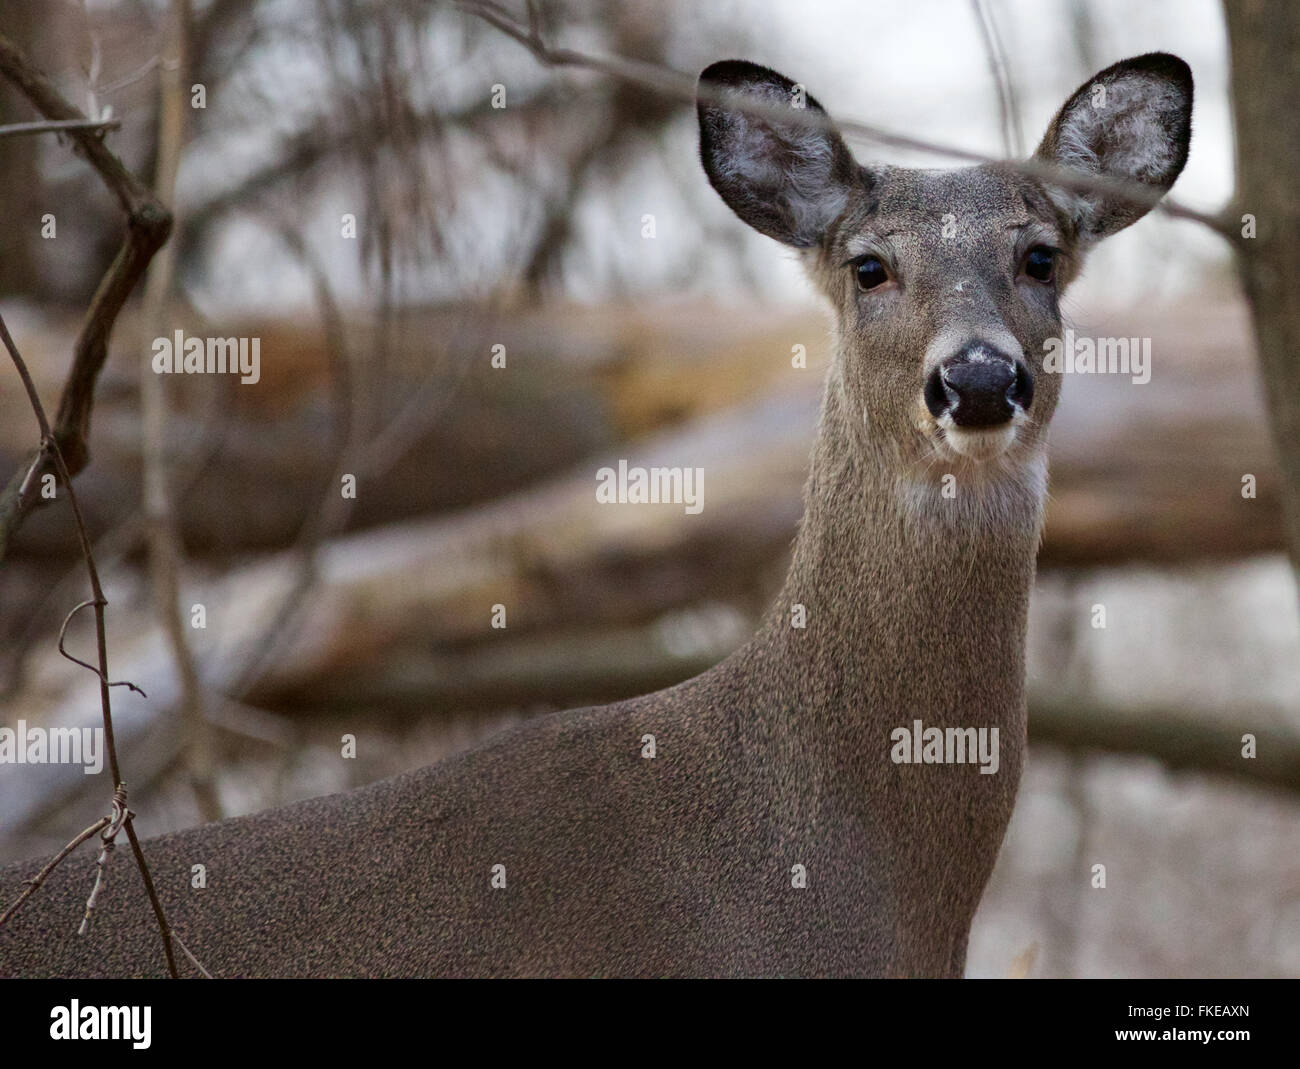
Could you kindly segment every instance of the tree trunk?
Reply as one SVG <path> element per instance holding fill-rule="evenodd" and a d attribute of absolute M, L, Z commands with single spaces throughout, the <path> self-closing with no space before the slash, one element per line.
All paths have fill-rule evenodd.
<path fill-rule="evenodd" d="M 1231 0 L 1225 4 L 1232 68 L 1231 82 L 1237 139 L 1237 216 L 1253 216 L 1257 234 L 1239 244 L 1241 275 L 1251 308 L 1274 438 L 1284 481 L 1284 506 L 1292 564 L 1300 573 L 1300 357 L 1300 200 L 1295 191 L 1300 159 L 1300 5 L 1262 0 Z"/>

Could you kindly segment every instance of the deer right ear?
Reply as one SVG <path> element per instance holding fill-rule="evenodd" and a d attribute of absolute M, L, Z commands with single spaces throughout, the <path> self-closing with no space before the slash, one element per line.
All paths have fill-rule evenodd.
<path fill-rule="evenodd" d="M 712 186 L 741 219 L 765 235 L 795 247 L 814 247 L 847 205 L 856 166 L 851 153 L 837 132 L 830 128 L 825 110 L 799 85 L 769 69 L 745 61 L 731 60 L 713 64 L 702 72 L 699 83 L 698 110 L 702 164 Z M 731 98 L 764 110 L 749 113 L 726 106 Z M 798 121 L 806 116 L 820 116 L 825 125 Z M 778 109 L 790 109 L 793 120 L 784 123 Z"/>

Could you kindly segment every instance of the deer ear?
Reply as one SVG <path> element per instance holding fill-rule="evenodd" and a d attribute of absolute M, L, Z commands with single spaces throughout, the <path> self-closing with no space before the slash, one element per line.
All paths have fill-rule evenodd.
<path fill-rule="evenodd" d="M 1115 63 L 1093 77 L 1071 96 L 1052 122 L 1035 155 L 1039 159 L 1088 174 L 1133 180 L 1166 192 L 1181 173 L 1189 152 L 1193 81 L 1188 64 L 1168 53 L 1152 53 Z M 1070 191 L 1057 187 L 1050 190 L 1054 200 L 1072 218 L 1083 241 L 1095 241 L 1121 230 L 1146 214 L 1150 207 L 1101 193 Z"/>
<path fill-rule="evenodd" d="M 794 247 L 817 246 L 829 226 L 846 208 L 856 166 L 851 153 L 837 132 L 828 127 L 797 121 L 815 115 L 829 122 L 823 107 L 800 86 L 772 70 L 744 61 L 730 60 L 710 65 L 700 76 L 698 107 L 702 163 L 710 182 L 730 208 L 744 221 L 762 233 Z M 727 107 L 730 98 L 771 110 L 767 114 L 749 114 Z M 790 109 L 793 120 L 784 123 L 778 109 Z"/>

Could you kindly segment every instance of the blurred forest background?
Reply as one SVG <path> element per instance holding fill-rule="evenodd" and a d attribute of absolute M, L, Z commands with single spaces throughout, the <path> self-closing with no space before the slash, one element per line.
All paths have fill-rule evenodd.
<path fill-rule="evenodd" d="M 142 835 L 362 784 L 436 760 L 538 712 L 626 697 L 695 675 L 742 642 L 783 576 L 815 421 L 830 324 L 790 254 L 738 223 L 708 186 L 698 162 L 694 108 L 681 96 L 580 66 L 550 67 L 500 28 L 503 21 L 550 45 L 693 74 L 716 58 L 748 57 L 800 79 L 833 113 L 954 148 L 997 156 L 1030 153 L 1055 109 L 1087 75 L 1123 57 L 1161 48 L 1185 57 L 1197 77 L 1192 156 L 1173 196 L 1236 227 L 1244 187 L 1233 158 L 1269 142 L 1234 119 L 1234 99 L 1283 53 L 1296 80 L 1296 15 L 1284 4 L 1267 34 L 1255 3 L 1091 0 L 938 0 L 864 5 L 848 0 L 545 0 L 539 5 L 361 0 L 10 0 L 0 10 L 0 33 L 103 131 L 0 137 L 4 219 L 0 309 L 49 410 L 70 413 L 87 436 L 75 484 L 106 591 L 110 673 L 148 692 L 112 691 L 119 752 Z M 1053 496 L 1030 623 L 1031 757 L 1008 840 L 973 933 L 968 973 L 977 976 L 1300 976 L 1300 607 L 1285 538 L 1286 485 L 1233 243 L 1200 222 L 1154 213 L 1098 250 L 1064 306 L 1080 334 L 1152 338 L 1153 379 L 1072 375 L 1052 430 Z M 0 528 L 0 724 L 97 725 L 98 681 L 58 654 L 59 625 L 85 594 L 85 570 L 64 500 Z M 88 397 L 69 398 L 63 387 L 91 351 L 77 335 L 124 236 L 123 202 L 76 150 L 93 135 L 176 215 L 171 238 L 120 311 Z M 102 811 L 112 790 L 74 766 L 0 766 L 0 863 L 57 849 Z M 705 468 L 705 508 L 596 506 L 595 470 L 614 459 Z M 174 333 L 260 339 L 261 380 L 151 374 L 152 340 Z M 26 470 L 39 433 L 18 376 L 0 366 L 0 482 Z M 0 79 L 0 125 L 42 117 L 12 76 Z M 860 158 L 941 167 L 952 159 L 857 139 Z M 94 650 L 90 613 L 68 626 L 70 651 Z"/>

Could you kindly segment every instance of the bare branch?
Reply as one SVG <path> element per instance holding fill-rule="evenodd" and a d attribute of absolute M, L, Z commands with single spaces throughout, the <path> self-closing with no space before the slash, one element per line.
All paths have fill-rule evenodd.
<path fill-rule="evenodd" d="M 281 237 L 311 275 L 330 360 L 331 419 L 335 464 L 325 486 L 320 508 L 308 517 L 299 533 L 294 549 L 297 560 L 294 582 L 268 624 L 249 649 L 245 668 L 225 693 L 234 700 L 242 700 L 262 678 L 281 650 L 291 641 L 302 605 L 319 579 L 316 556 L 323 540 L 343 527 L 351 513 L 354 499 L 342 497 L 341 480 L 345 474 L 357 474 L 354 462 L 362 460 L 360 443 L 365 434 L 368 420 L 358 414 L 354 399 L 352 364 L 343 317 L 323 266 L 316 260 L 300 234 L 287 225 L 280 228 Z"/>
<path fill-rule="evenodd" d="M 170 456 L 189 458 L 183 465 L 178 463 L 179 472 L 173 481 L 180 496 L 189 494 L 220 450 L 221 436 L 216 430 L 217 418 L 224 403 L 220 391 L 207 391 L 195 429 L 180 442 L 170 443 Z M 66 601 L 80 568 L 79 561 L 52 583 L 30 618 L 23 633 L 7 652 L 12 660 L 9 678 L 0 681 L 0 696 L 15 693 L 22 684 L 25 658 L 29 650 L 46 633 L 52 607 Z M 145 547 L 146 527 L 143 516 L 132 512 L 97 539 L 93 547 L 96 561 L 103 565 L 114 565 Z"/>
<path fill-rule="evenodd" d="M 75 131 L 101 134 L 110 131 L 118 130 L 121 124 L 119 120 L 99 120 L 77 119 L 73 120 L 38 121 L 0 125 L 0 138 L 49 133 L 70 133 Z"/>
<path fill-rule="evenodd" d="M 214 776 L 211 734 L 204 713 L 204 696 L 181 608 L 180 564 L 182 552 L 165 444 L 168 404 L 165 380 L 154 372 L 147 354 L 139 367 L 142 420 L 141 449 L 144 471 L 143 504 L 154 605 L 176 667 L 181 687 L 179 711 L 186 728 L 185 758 L 200 817 L 207 823 L 221 819 L 222 813 Z M 167 15 L 167 29 L 159 85 L 159 125 L 155 193 L 160 202 L 171 209 L 175 198 L 175 182 L 185 137 L 187 50 L 190 14 L 188 0 L 172 0 Z M 161 248 L 150 267 L 145 285 L 143 322 L 154 337 L 165 334 L 165 311 L 173 286 L 177 244 L 175 240 Z"/>
<path fill-rule="evenodd" d="M 128 814 L 125 790 L 120 784 L 114 793 L 110 821 L 101 833 L 102 848 L 96 862 L 96 876 L 91 892 L 87 900 L 82 921 L 78 929 L 78 935 L 83 936 L 87 933 L 93 912 L 100 892 L 105 882 L 108 860 L 115 846 L 115 840 Z"/>
<path fill-rule="evenodd" d="M 1069 190 L 1106 194 L 1161 211 L 1170 216 L 1195 221 L 1213 230 L 1235 247 L 1241 239 L 1238 229 L 1227 216 L 1200 212 L 1169 200 L 1161 191 L 1138 182 L 1081 172 L 1038 159 L 1008 160 L 898 134 L 855 120 L 833 120 L 810 109 L 799 109 L 740 98 L 735 94 L 697 83 L 696 78 L 674 69 L 620 56 L 597 55 L 549 46 L 492 0 L 457 0 L 458 7 L 490 24 L 528 49 L 545 66 L 588 69 L 689 103 L 697 100 L 755 117 L 778 120 L 784 124 L 836 130 L 849 137 L 859 137 L 880 144 L 981 164 L 996 164 Z"/>
<path fill-rule="evenodd" d="M 84 128 L 91 121 L 64 98 L 52 81 L 35 68 L 8 39 L 0 35 L 0 75 L 15 85 L 46 120 L 74 124 L 65 130 L 75 150 L 96 170 L 127 216 L 127 231 L 123 244 L 92 299 L 74 349 L 72 361 L 53 428 L 42 427 L 42 439 L 58 443 L 56 453 L 43 447 L 0 493 L 0 560 L 4 557 L 9 540 L 32 509 L 44 502 L 41 497 L 23 492 L 36 479 L 59 465 L 66 467 L 68 480 L 85 466 L 89 456 L 86 443 L 93 405 L 95 384 L 107 355 L 107 342 L 118 315 L 155 252 L 165 243 L 171 227 L 171 216 L 140 181 L 134 177 L 104 143 L 101 130 Z M 36 396 L 29 383 L 29 396 Z"/>
<path fill-rule="evenodd" d="M 96 86 L 96 92 L 101 95 L 112 93 L 140 81 L 155 69 L 161 63 L 161 57 L 156 55 L 147 60 L 133 71 L 109 83 Z"/>
<path fill-rule="evenodd" d="M 0 929 L 4 926 L 19 910 L 26 901 L 44 882 L 57 866 L 79 846 L 109 824 L 112 817 L 104 816 L 94 824 L 82 831 L 72 840 L 33 878 L 27 882 L 27 886 L 14 903 L 0 917 Z"/>
<path fill-rule="evenodd" d="M 993 83 L 997 94 L 1000 125 L 1002 133 L 1004 153 L 1008 156 L 1017 156 L 1023 153 L 1023 132 L 1020 125 L 1019 109 L 1006 55 L 992 12 L 984 0 L 971 0 L 974 17 L 980 33 Z"/>
<path fill-rule="evenodd" d="M 174 979 L 179 979 L 173 952 L 171 930 L 167 921 L 140 844 L 133 825 L 133 814 L 128 811 L 124 826 L 157 921 L 162 939 L 169 976 Z"/>
<path fill-rule="evenodd" d="M 98 675 L 100 671 L 97 667 L 78 658 L 67 651 L 65 643 L 67 630 L 72 620 L 80 610 L 99 604 L 88 599 L 78 604 L 68 613 L 60 627 L 57 644 L 58 652 L 66 659 Z M 109 681 L 108 686 L 125 686 L 129 689 L 147 698 L 147 694 L 137 685 L 129 681 Z"/>
<path fill-rule="evenodd" d="M 205 979 L 213 979 L 212 975 L 201 963 L 188 948 L 177 932 L 173 929 L 171 933 L 172 938 L 176 945 L 178 945 L 186 957 L 195 967 Z"/>
<path fill-rule="evenodd" d="M 98 668 L 92 668 L 99 678 L 101 706 L 105 744 L 114 785 L 114 813 L 119 802 L 125 812 L 126 791 L 121 776 L 113 728 L 104 613 L 107 601 L 103 591 L 84 520 L 72 483 L 72 478 L 24 360 L 19 353 L 5 322 L 0 315 L 0 337 L 24 385 L 42 435 L 40 452 L 50 456 L 68 496 L 92 592 L 90 603 L 94 609 Z M 177 973 L 165 918 L 153 890 L 152 880 L 146 861 L 133 832 L 128 811 L 124 820 L 141 874 L 150 893 L 162 935 L 170 975 L 176 979 Z"/>

